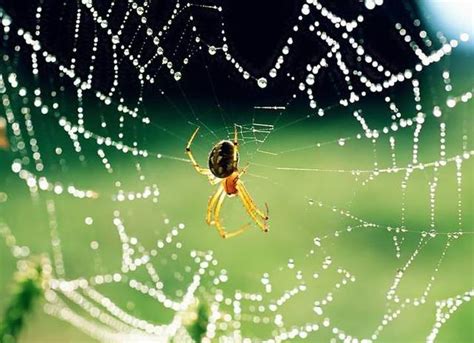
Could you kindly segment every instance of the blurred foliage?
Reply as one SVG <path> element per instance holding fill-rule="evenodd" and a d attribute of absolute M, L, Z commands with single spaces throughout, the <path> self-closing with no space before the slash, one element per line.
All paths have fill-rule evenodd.
<path fill-rule="evenodd" d="M 192 339 L 196 342 L 201 342 L 202 339 L 206 332 L 207 327 L 209 322 L 209 310 L 207 305 L 203 303 L 197 303 L 197 305 L 193 307 L 193 311 L 190 313 L 188 313 L 188 318 L 185 320 L 189 323 L 185 326 L 188 332 Z"/>
<path fill-rule="evenodd" d="M 0 343 L 7 343 L 16 342 L 25 325 L 27 317 L 34 309 L 36 303 L 43 296 L 47 270 L 49 270 L 46 257 L 41 257 L 19 262 L 19 269 L 16 273 L 14 279 L 14 290 L 13 295 L 5 311 L 0 327 Z"/>

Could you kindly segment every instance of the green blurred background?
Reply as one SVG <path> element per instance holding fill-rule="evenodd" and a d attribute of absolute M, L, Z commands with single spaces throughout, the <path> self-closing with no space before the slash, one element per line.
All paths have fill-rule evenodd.
<path fill-rule="evenodd" d="M 185 161 L 155 157 L 143 159 L 107 150 L 114 172 L 109 175 L 94 155 L 93 143 L 84 142 L 87 165 L 81 164 L 69 143 L 63 142 L 62 132 L 53 140 L 43 135 L 39 128 L 55 125 L 54 118 L 42 117 L 37 130 L 39 145 L 50 146 L 42 153 L 54 155 L 54 147 L 63 147 L 63 153 L 56 159 L 65 161 L 63 170 L 48 173 L 48 179 L 94 190 L 100 194 L 98 199 L 75 199 L 68 195 L 54 195 L 50 192 L 39 192 L 37 199 L 32 199 L 25 183 L 9 170 L 12 155 L 2 151 L 2 191 L 8 195 L 8 200 L 1 204 L 3 218 L 21 244 L 30 247 L 32 254 L 52 251 L 46 201 L 54 201 L 67 278 L 72 279 L 119 271 L 121 264 L 121 244 L 113 221 L 113 212 L 119 209 L 128 234 L 135 237 L 149 250 L 156 248 L 156 241 L 163 238 L 173 226 L 183 223 L 187 226 L 178 236 L 184 247 L 163 249 L 154 261 L 166 286 L 165 292 L 173 296 L 177 290 L 185 290 L 187 283 L 176 278 L 188 264 L 190 250 L 213 250 L 220 267 L 227 270 L 229 279 L 223 290 L 262 291 L 261 278 L 264 273 L 270 273 L 274 289 L 271 296 L 276 296 L 298 284 L 295 271 L 302 271 L 308 289 L 284 305 L 280 310 L 288 326 L 320 320 L 312 310 L 314 300 L 321 299 L 329 292 L 334 292 L 334 301 L 327 306 L 323 317 L 330 317 L 332 324 L 357 337 L 368 337 L 381 321 L 387 303 L 385 296 L 397 272 L 414 252 L 423 231 L 430 229 L 429 183 L 434 176 L 432 168 L 414 172 L 409 180 L 406 199 L 406 225 L 412 232 L 402 234 L 401 256 L 397 260 L 391 233 L 382 228 L 365 228 L 333 237 L 333 232 L 360 224 L 331 208 L 342 209 L 368 222 L 394 227 L 400 225 L 403 172 L 379 174 L 365 186 L 361 184 L 368 174 L 355 175 L 323 170 L 371 170 L 376 160 L 380 169 L 391 166 L 392 159 L 388 137 L 384 135 L 374 144 L 368 140 L 355 138 L 360 129 L 352 120 L 313 119 L 286 127 L 282 121 L 262 144 L 245 138 L 241 147 L 241 164 L 250 163 L 249 171 L 243 181 L 261 208 L 266 201 L 270 209 L 270 233 L 264 234 L 255 228 L 235 239 L 222 240 L 214 229 L 204 223 L 207 200 L 215 189 Z M 472 288 L 472 234 L 467 234 L 452 242 L 436 274 L 434 270 L 441 257 L 448 237 L 441 234 L 427 242 L 403 277 L 398 293 L 402 297 L 417 297 L 423 293 L 432 275 L 436 277 L 425 304 L 407 309 L 380 334 L 383 342 L 418 342 L 425 339 L 435 320 L 435 302 L 464 292 Z M 436 193 L 435 228 L 438 232 L 471 231 L 473 219 L 473 195 L 472 162 L 468 159 L 462 166 L 462 228 L 458 227 L 455 163 L 439 169 L 439 183 Z M 123 283 L 97 287 L 118 305 L 138 317 L 157 323 L 169 321 L 173 313 Z M 93 340 L 68 324 L 46 315 L 37 307 L 21 337 L 23 342 L 49 342 L 53 341 L 88 342 Z M 472 133 L 472 104 L 459 104 L 447 117 L 447 157 L 462 153 L 462 132 Z M 166 127 L 180 139 L 162 140 L 163 131 L 152 127 L 146 141 L 148 149 L 182 158 L 185 141 L 195 127 L 188 125 L 167 123 Z M 473 308 L 470 302 L 463 305 L 441 329 L 439 337 L 440 342 L 468 342 L 474 339 L 472 330 Z M 431 116 L 422 132 L 419 156 L 420 161 L 429 162 L 439 159 L 439 121 Z M 1 308 L 8 303 L 16 261 L 3 245 L 1 253 Z M 158 184 L 160 194 L 156 204 L 149 199 L 119 202 L 111 200 L 117 191 L 116 181 L 121 181 L 121 189 L 141 191 L 146 185 Z M 231 229 L 250 221 L 237 198 L 225 200 L 222 216 L 225 225 Z M 395 153 L 398 167 L 407 165 L 412 157 L 411 132 L 396 132 Z M 205 165 L 208 151 L 216 140 L 212 132 L 202 129 L 193 147 L 196 158 Z M 244 323 L 241 334 L 253 337 L 264 337 L 272 331 L 272 325 Z M 356 277 L 356 282 L 335 291 L 334 286 L 340 279 L 335 267 L 344 268 Z M 227 138 L 231 128 L 208 121 L 209 129 L 221 138 Z M 313 238 L 327 236 L 323 241 L 324 253 L 318 249 L 314 255 L 307 255 L 314 247 Z M 326 272 L 320 266 L 325 256 L 331 256 L 334 267 Z M 333 335 L 322 329 L 310 340 L 324 341 Z M 317 168 L 322 171 L 279 170 L 279 167 Z M 208 280 L 203 282 L 206 294 L 213 286 Z M 285 113 L 282 120 L 293 118 L 300 113 Z M 328 143 L 321 146 L 289 151 L 318 143 Z M 294 270 L 287 267 L 288 259 L 295 259 Z M 337 137 L 349 137 L 342 146 L 337 142 Z M 93 241 L 99 242 L 98 250 L 90 248 Z M 93 219 L 92 226 L 85 223 L 87 216 Z M 312 279 L 313 273 L 320 273 L 320 279 Z M 277 154 L 259 153 L 258 149 Z M 170 256 L 177 253 L 177 261 Z"/>
<path fill-rule="evenodd" d="M 158 251 L 152 258 L 169 297 L 179 299 L 188 286 L 195 266 L 190 256 L 191 251 L 213 251 L 218 264 L 216 269 L 225 269 L 229 281 L 216 287 L 209 276 L 204 276 L 196 296 L 203 302 L 219 288 L 231 297 L 235 291 L 265 293 L 261 280 L 265 273 L 269 274 L 274 289 L 261 302 L 266 305 L 303 282 L 307 290 L 293 297 L 277 311 L 284 317 L 286 328 L 331 319 L 331 327 L 338 327 L 354 337 L 371 337 L 390 307 L 386 295 L 400 269 L 416 254 L 401 280 L 397 293 L 402 299 L 420 297 L 429 285 L 426 302 L 418 306 L 408 306 L 378 335 L 382 342 L 424 342 L 435 322 L 437 301 L 455 297 L 473 288 L 473 203 L 474 185 L 472 155 L 462 163 L 462 191 L 457 192 L 456 163 L 450 162 L 435 171 L 432 165 L 413 172 L 408 182 L 405 198 L 401 189 L 405 171 L 375 174 L 365 172 L 394 166 L 405 168 L 412 162 L 414 126 L 381 135 L 375 142 L 364 137 L 360 125 L 352 115 L 353 109 L 336 106 L 323 117 L 307 116 L 307 109 L 295 106 L 285 110 L 258 110 L 237 101 L 234 108 L 224 110 L 208 99 L 192 99 L 193 109 L 181 111 L 179 116 L 163 104 L 146 106 L 145 111 L 153 120 L 149 126 L 127 118 L 124 129 L 118 129 L 118 115 L 113 106 L 105 106 L 90 95 L 85 104 L 86 127 L 99 134 L 116 136 L 119 131 L 150 153 L 146 159 L 101 146 L 114 171 L 109 174 L 97 154 L 98 145 L 92 140 L 81 140 L 82 152 L 78 155 L 53 112 L 42 116 L 38 109 L 18 95 L 18 89 L 7 87 L 3 95 L 8 94 L 14 113 L 20 113 L 20 106 L 32 106 L 35 137 L 47 167 L 42 174 L 52 181 L 99 193 L 98 199 L 82 199 L 41 191 L 32 195 L 25 183 L 11 169 L 12 162 L 22 157 L 15 151 L 0 151 L 0 191 L 4 194 L 0 208 L 1 220 L 11 229 L 19 244 L 29 247 L 32 255 L 46 254 L 53 256 L 50 221 L 46 204 L 53 202 L 67 279 L 90 278 L 96 275 L 120 272 L 123 248 L 113 221 L 115 211 L 119 211 L 128 235 L 136 238 L 147 251 Z M 202 127 L 193 145 L 194 155 L 202 165 L 206 165 L 208 152 L 217 141 L 231 137 L 234 123 L 241 126 L 241 167 L 249 162 L 249 170 L 243 179 L 250 193 L 261 208 L 267 202 L 270 210 L 270 233 L 264 234 L 255 227 L 235 239 L 222 240 L 214 229 L 204 223 L 208 197 L 216 190 L 185 161 L 184 146 L 197 125 Z M 424 164 L 440 160 L 440 123 L 446 123 L 446 156 L 450 158 L 472 151 L 473 101 L 447 108 L 446 99 L 473 90 L 472 52 L 461 50 L 440 65 L 430 68 L 420 76 L 421 97 L 426 120 L 420 135 L 418 160 Z M 130 275 L 121 282 L 95 287 L 118 306 L 135 316 L 156 323 L 168 323 L 175 314 L 152 299 L 128 287 Z M 92 342 L 96 341 L 71 325 L 43 313 L 42 301 L 29 316 L 19 342 Z M 465 301 L 441 328 L 437 338 L 439 342 L 474 342 L 473 302 Z M 11 302 L 17 261 L 5 244 L 0 241 L 0 312 Z M 369 127 L 380 129 L 391 124 L 391 113 L 384 99 L 373 96 L 362 100 L 356 107 L 362 109 Z M 225 227 L 236 228 L 250 221 L 238 198 L 226 198 L 222 212 Z M 410 82 L 396 86 L 391 95 L 405 119 L 417 116 Z M 256 340 L 272 337 L 276 328 L 274 324 L 256 323 L 246 317 L 242 321 L 241 334 Z M 138 192 L 155 185 L 160 190 L 156 203 L 150 198 L 119 202 L 115 198 L 119 190 Z M 14 70 L 30 94 L 36 86 L 18 64 L 3 61 L 0 68 L 3 78 Z M 60 101 L 60 115 L 72 114 L 77 104 L 74 95 L 64 92 L 59 99 L 43 95 L 44 102 Z M 185 224 L 177 239 L 183 246 L 170 245 L 157 250 L 157 243 L 179 224 Z M 393 233 L 386 227 L 401 227 L 402 211 L 407 232 L 396 235 L 403 240 L 397 259 Z M 337 335 L 328 329 L 323 328 L 309 335 L 308 342 L 328 341 Z M 326 305 L 322 317 L 313 311 L 314 302 L 321 300 L 332 292 L 334 300 Z M 430 218 L 430 183 L 437 178 L 433 227 Z M 347 270 L 356 280 L 338 289 L 334 286 L 342 279 L 337 268 Z M 241 312 L 259 317 L 257 306 L 243 300 Z M 450 71 L 452 91 L 446 93 L 441 75 L 446 70 Z M 273 125 L 270 132 L 254 133 L 255 123 Z M 143 269 L 129 274 L 151 285 Z M 431 114 L 435 104 L 442 108 L 443 114 L 439 119 Z M 359 218 L 378 227 L 360 228 Z M 448 233 L 466 231 L 459 238 L 450 240 Z M 321 266 L 328 255 L 333 263 L 327 270 Z M 423 237 L 434 227 L 435 237 Z M 232 306 L 225 305 L 222 311 L 232 313 Z M 461 203 L 462 221 L 459 225 L 459 199 Z M 315 238 L 320 238 L 322 249 L 315 245 Z M 395 139 L 394 150 L 390 146 L 390 136 Z M 71 305 L 87 319 L 88 315 Z"/>

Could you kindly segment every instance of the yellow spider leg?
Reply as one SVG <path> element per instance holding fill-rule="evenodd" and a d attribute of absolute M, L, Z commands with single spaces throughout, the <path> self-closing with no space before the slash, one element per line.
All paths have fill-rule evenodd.
<path fill-rule="evenodd" d="M 240 170 L 238 175 L 239 177 L 239 178 L 244 174 L 246 173 L 248 168 L 249 168 L 249 163 L 247 163 L 245 167 L 241 170 Z"/>
<path fill-rule="evenodd" d="M 200 167 L 199 165 L 193 156 L 191 149 L 191 145 L 193 141 L 199 130 L 199 126 L 194 132 L 189 140 L 185 149 L 185 152 L 190 160 L 194 168 L 197 172 L 201 174 L 207 175 L 211 174 L 209 169 Z"/>
<path fill-rule="evenodd" d="M 223 193 L 224 189 L 221 184 L 221 186 L 219 186 L 217 190 L 210 198 L 208 204 L 206 216 L 206 222 L 209 226 L 211 224 L 212 214 L 213 216 L 216 205 L 217 202 L 222 193 Z"/>
<path fill-rule="evenodd" d="M 219 197 L 218 201 L 215 208 L 214 215 L 214 223 L 222 238 L 226 238 L 226 233 L 224 229 L 220 223 L 220 219 L 219 217 L 222 204 L 225 198 L 225 193 L 221 193 Z"/>
<path fill-rule="evenodd" d="M 225 193 L 222 193 L 219 198 L 218 202 L 217 202 L 214 214 L 214 224 L 215 224 L 218 231 L 222 238 L 231 238 L 241 234 L 242 233 L 250 227 L 250 225 L 246 224 L 239 229 L 235 231 L 228 233 L 221 224 L 220 221 L 220 211 L 222 207 L 222 205 L 226 195 Z"/>
<path fill-rule="evenodd" d="M 238 186 L 239 193 L 240 191 L 247 201 L 247 203 L 251 204 L 251 208 L 265 221 L 268 220 L 268 208 L 267 204 L 265 204 L 266 208 L 266 214 L 265 214 L 260 210 L 258 208 L 248 192 L 245 187 L 243 183 L 239 180 L 238 182 L 237 180 L 237 186 L 239 185 L 240 185 L 240 190 Z M 244 174 L 246 173 L 248 168 L 249 168 L 249 164 L 247 164 L 239 173 L 239 178 Z"/>
<path fill-rule="evenodd" d="M 235 147 L 233 151 L 233 161 L 235 162 L 237 161 L 238 147 L 238 136 L 237 127 L 234 123 L 234 141 L 233 139 L 234 147 Z"/>
<path fill-rule="evenodd" d="M 200 167 L 193 155 L 191 149 L 191 145 L 196 135 L 199 130 L 199 126 L 194 132 L 191 137 L 187 144 L 185 151 L 192 164 L 194 169 L 199 173 L 207 176 L 209 181 L 211 185 L 214 185 L 220 182 L 220 179 L 214 176 L 210 170 L 206 168 Z"/>
<path fill-rule="evenodd" d="M 256 214 L 255 210 L 245 197 L 241 195 L 241 199 L 244 206 L 247 211 L 247 213 L 251 216 L 254 221 L 263 232 L 268 232 L 268 225 L 267 225 L 265 220 L 262 220 L 256 216 Z"/>
<path fill-rule="evenodd" d="M 236 187 L 238 191 L 238 194 L 243 203 L 244 206 L 248 213 L 259 227 L 260 227 L 262 231 L 267 232 L 268 228 L 266 221 L 268 220 L 268 216 L 258 209 L 250 196 L 246 190 L 242 182 L 239 180 L 237 183 Z M 256 216 L 258 215 L 261 219 Z"/>
<path fill-rule="evenodd" d="M 246 200 L 248 203 L 250 207 L 263 221 L 267 221 L 269 219 L 268 214 L 268 206 L 265 202 L 266 211 L 265 213 L 257 207 L 253 200 L 248 193 L 245 188 L 242 195 Z"/>
<path fill-rule="evenodd" d="M 211 185 L 215 185 L 219 183 L 222 179 L 215 177 L 210 171 L 208 175 L 208 181 L 209 181 Z"/>
<path fill-rule="evenodd" d="M 223 238 L 231 238 L 239 235 L 246 231 L 250 226 L 250 224 L 245 224 L 245 225 L 240 228 L 240 229 L 229 233 L 224 231 L 224 235 Z"/>
<path fill-rule="evenodd" d="M 265 213 L 259 209 L 245 187 L 242 181 L 238 180 L 237 183 L 236 187 L 239 193 L 243 193 L 242 194 L 246 199 L 251 206 L 260 217 L 264 220 L 268 220 L 268 208 L 267 204 L 265 204 L 266 208 L 266 213 Z"/>
<path fill-rule="evenodd" d="M 261 216 L 263 220 L 268 220 L 268 207 L 265 203 L 267 212 L 266 216 L 262 211 L 258 209 L 255 203 L 241 181 L 240 182 L 243 194 L 246 198 L 249 203 L 253 205 L 253 207 L 259 216 Z M 249 168 L 249 164 L 247 162 L 247 165 L 241 170 L 240 171 L 238 176 L 239 180 L 241 176 L 246 173 L 248 168 Z"/>

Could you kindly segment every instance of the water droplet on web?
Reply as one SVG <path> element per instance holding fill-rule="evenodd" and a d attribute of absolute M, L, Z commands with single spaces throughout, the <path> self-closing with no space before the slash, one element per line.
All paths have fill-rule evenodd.
<path fill-rule="evenodd" d="M 311 73 L 307 75 L 306 79 L 306 83 L 309 85 L 313 85 L 315 82 L 315 78 L 314 74 L 311 74 Z"/>
<path fill-rule="evenodd" d="M 321 247 L 321 239 L 319 237 L 315 237 L 313 241 L 315 245 L 319 247 L 320 245 Z"/>
<path fill-rule="evenodd" d="M 181 79 L 182 75 L 180 72 L 175 72 L 174 74 L 174 78 L 177 82 L 178 81 Z"/>
<path fill-rule="evenodd" d="M 365 0 L 364 5 L 365 3 L 366 8 L 370 10 L 374 9 L 376 6 L 376 2 L 373 0 Z M 380 3 L 380 0 L 379 1 Z"/>
<path fill-rule="evenodd" d="M 450 97 L 446 102 L 446 105 L 450 108 L 452 108 L 456 106 L 456 99 Z"/>
<path fill-rule="evenodd" d="M 315 203 L 313 199 L 309 199 L 308 202 L 308 204 L 312 206 L 313 204 L 314 206 L 314 202 Z"/>
<path fill-rule="evenodd" d="M 208 51 L 209 54 L 211 55 L 215 55 L 217 50 L 216 49 L 214 46 L 209 46 Z"/>
<path fill-rule="evenodd" d="M 6 193 L 2 192 L 0 192 L 0 202 L 6 202 L 8 199 L 8 197 Z"/>
<path fill-rule="evenodd" d="M 262 77 L 258 79 L 257 82 L 258 86 L 261 88 L 265 88 L 267 85 L 267 79 L 263 77 Z"/>
<path fill-rule="evenodd" d="M 308 15 L 310 12 L 310 6 L 309 8 L 308 4 L 304 4 L 302 7 L 302 10 L 301 11 L 303 15 Z"/>

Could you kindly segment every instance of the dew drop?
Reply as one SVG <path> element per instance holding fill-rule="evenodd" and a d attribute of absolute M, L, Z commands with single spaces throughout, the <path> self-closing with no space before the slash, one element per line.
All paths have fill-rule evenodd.
<path fill-rule="evenodd" d="M 213 46 L 209 46 L 208 51 L 209 54 L 211 55 L 215 55 L 216 53 L 216 48 Z"/>
<path fill-rule="evenodd" d="M 0 192 L 0 203 L 5 202 L 8 200 L 8 195 L 6 193 L 2 192 Z"/>
<path fill-rule="evenodd" d="M 315 77 L 313 73 L 312 75 L 311 73 L 307 75 L 306 79 L 306 83 L 309 85 L 313 85 L 315 81 Z"/>
<path fill-rule="evenodd" d="M 267 79 L 263 77 L 262 77 L 258 79 L 257 82 L 258 86 L 261 88 L 265 88 L 267 85 Z"/>
<path fill-rule="evenodd" d="M 301 11 L 303 15 L 308 15 L 310 12 L 310 6 L 309 8 L 308 4 L 304 4 L 302 7 L 302 10 Z"/>

